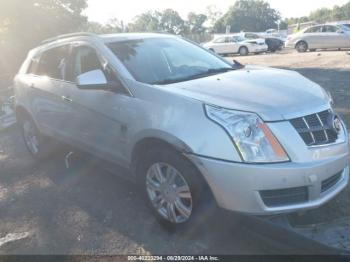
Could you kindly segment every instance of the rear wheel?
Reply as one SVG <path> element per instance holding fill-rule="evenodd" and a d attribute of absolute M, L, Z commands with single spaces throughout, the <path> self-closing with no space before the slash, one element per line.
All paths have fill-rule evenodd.
<path fill-rule="evenodd" d="M 301 41 L 297 43 L 296 46 L 296 50 L 301 53 L 304 52 L 306 52 L 308 50 L 308 46 L 306 42 L 302 41 Z"/>
<path fill-rule="evenodd" d="M 41 134 L 34 121 L 28 114 L 21 114 L 18 118 L 21 131 L 25 144 L 29 152 L 34 158 L 39 159 L 44 159 L 52 154 L 57 151 L 58 147 L 58 143 Z"/>
<path fill-rule="evenodd" d="M 247 47 L 243 46 L 244 47 L 240 47 L 239 52 L 239 53 L 241 56 L 245 56 L 249 54 L 249 51 Z"/>

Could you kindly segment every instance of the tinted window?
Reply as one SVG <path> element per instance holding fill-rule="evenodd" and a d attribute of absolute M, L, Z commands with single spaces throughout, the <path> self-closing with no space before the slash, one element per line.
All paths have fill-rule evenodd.
<path fill-rule="evenodd" d="M 83 46 L 85 45 L 74 48 L 69 73 L 67 77 L 69 81 L 75 82 L 76 77 L 87 72 L 97 70 L 101 70 L 109 81 L 118 81 L 114 74 L 113 70 L 108 67 L 105 70 L 95 49 L 89 46 Z"/>
<path fill-rule="evenodd" d="M 234 42 L 241 42 L 245 40 L 245 38 L 241 36 L 233 36 L 232 38 Z"/>
<path fill-rule="evenodd" d="M 312 27 L 306 30 L 305 33 L 313 33 L 322 32 L 322 26 L 315 26 L 317 27 Z"/>
<path fill-rule="evenodd" d="M 342 25 L 338 25 L 341 30 L 346 31 L 350 31 L 350 24 L 346 24 Z"/>
<path fill-rule="evenodd" d="M 74 49 L 73 64 L 73 79 L 74 79 L 78 76 L 84 73 L 95 70 L 102 70 L 102 65 L 95 50 L 92 48 L 88 46 L 82 46 Z"/>
<path fill-rule="evenodd" d="M 220 37 L 216 39 L 212 42 L 217 43 L 222 43 L 229 42 L 229 41 L 227 37 Z"/>
<path fill-rule="evenodd" d="M 337 32 L 338 30 L 338 28 L 334 26 L 326 25 L 328 26 L 324 26 L 323 28 L 323 32 Z"/>
<path fill-rule="evenodd" d="M 260 37 L 258 35 L 251 33 L 246 33 L 245 36 L 247 39 L 257 39 Z"/>
<path fill-rule="evenodd" d="M 64 80 L 66 79 L 67 59 L 69 52 L 69 45 L 64 45 L 66 46 L 62 46 L 51 49 L 42 53 L 40 60 L 35 73 L 42 76 L 47 76 L 54 79 Z M 33 68 L 31 65 L 31 68 L 35 69 L 35 64 L 33 64 Z"/>
<path fill-rule="evenodd" d="M 146 39 L 123 41 L 108 44 L 108 46 L 134 77 L 138 81 L 146 83 L 154 84 L 174 82 L 185 81 L 197 77 L 203 77 L 207 74 L 215 72 L 219 69 L 224 70 L 228 70 L 233 69 L 231 65 L 217 57 L 211 53 L 191 43 L 178 38 L 154 38 L 150 39 Z"/>
<path fill-rule="evenodd" d="M 33 58 L 30 63 L 27 71 L 27 74 L 36 74 L 39 64 L 39 58 Z"/>

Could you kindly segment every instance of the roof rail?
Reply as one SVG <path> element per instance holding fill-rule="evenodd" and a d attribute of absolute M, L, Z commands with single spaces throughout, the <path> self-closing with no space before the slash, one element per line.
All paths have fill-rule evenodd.
<path fill-rule="evenodd" d="M 41 44 L 44 44 L 52 42 L 58 40 L 72 37 L 83 36 L 97 36 L 96 34 L 84 32 L 76 32 L 78 33 L 73 33 L 60 35 L 55 37 L 49 38 L 42 41 Z"/>

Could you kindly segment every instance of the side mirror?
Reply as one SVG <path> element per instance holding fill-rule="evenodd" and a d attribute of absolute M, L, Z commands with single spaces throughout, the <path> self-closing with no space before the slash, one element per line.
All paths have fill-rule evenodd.
<path fill-rule="evenodd" d="M 101 70 L 94 70 L 82 74 L 78 76 L 77 75 L 76 81 L 78 88 L 83 89 L 97 89 L 104 90 L 108 89 L 107 80 L 104 74 Z"/>
<path fill-rule="evenodd" d="M 344 31 L 342 30 L 338 30 L 337 33 L 340 34 L 344 34 Z"/>
<path fill-rule="evenodd" d="M 82 74 L 78 76 L 77 75 L 76 81 L 78 88 L 84 90 L 101 90 L 117 92 L 123 92 L 125 91 L 123 86 L 121 82 L 117 79 L 113 81 L 108 81 L 105 75 L 102 70 L 94 70 Z"/>

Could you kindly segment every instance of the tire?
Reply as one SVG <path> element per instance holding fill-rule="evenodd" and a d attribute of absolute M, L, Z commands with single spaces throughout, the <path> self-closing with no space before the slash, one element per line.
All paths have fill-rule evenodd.
<path fill-rule="evenodd" d="M 28 114 L 24 113 L 18 116 L 18 122 L 25 145 L 32 157 L 38 160 L 42 160 L 47 158 L 57 151 L 59 147 L 58 143 L 41 134 L 34 121 Z"/>
<path fill-rule="evenodd" d="M 239 48 L 239 54 L 242 56 L 247 56 L 249 53 L 249 51 L 247 47 L 243 46 Z"/>
<path fill-rule="evenodd" d="M 186 228 L 196 222 L 204 222 L 203 218 L 198 220 L 198 216 L 203 216 L 206 211 L 211 207 L 216 207 L 207 185 L 202 176 L 192 163 L 175 150 L 165 147 L 158 147 L 147 152 L 137 167 L 137 173 L 139 180 L 139 184 L 147 200 L 147 203 L 158 221 L 167 229 L 172 231 Z"/>
<path fill-rule="evenodd" d="M 297 43 L 295 47 L 298 52 L 301 53 L 306 52 L 308 50 L 308 46 L 306 42 L 305 41 L 301 41 Z"/>

